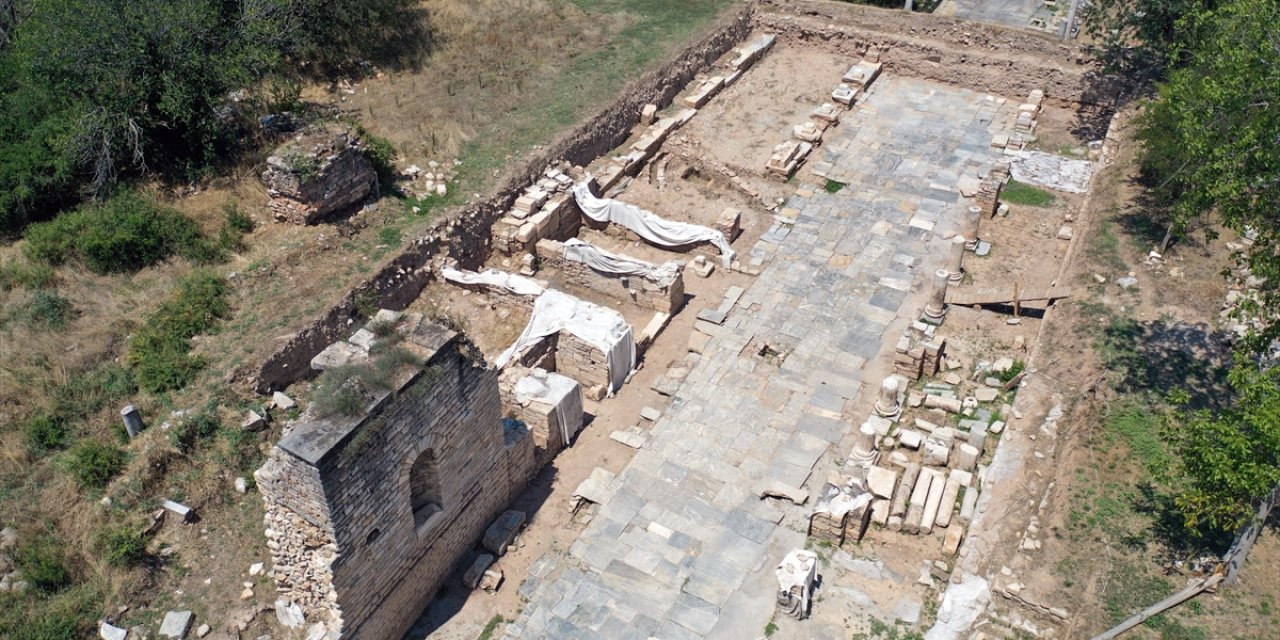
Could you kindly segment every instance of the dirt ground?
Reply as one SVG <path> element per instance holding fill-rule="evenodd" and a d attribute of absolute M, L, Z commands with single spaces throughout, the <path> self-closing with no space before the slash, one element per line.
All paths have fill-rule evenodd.
<path fill-rule="evenodd" d="M 828 52 L 819 47 L 795 47 L 778 45 L 747 74 L 725 90 L 688 125 L 686 135 L 693 147 L 701 151 L 708 159 L 742 173 L 761 175 L 775 145 L 790 138 L 792 127 L 807 120 L 810 112 L 824 102 L 830 102 L 830 93 L 850 65 L 857 61 Z"/>

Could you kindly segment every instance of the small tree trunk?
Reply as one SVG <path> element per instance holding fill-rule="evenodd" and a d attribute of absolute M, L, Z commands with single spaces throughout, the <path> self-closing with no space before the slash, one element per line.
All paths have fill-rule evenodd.
<path fill-rule="evenodd" d="M 1173 235 L 1174 229 L 1174 225 L 1171 223 L 1168 227 L 1163 239 L 1161 242 L 1159 251 L 1162 255 L 1166 252 Z"/>

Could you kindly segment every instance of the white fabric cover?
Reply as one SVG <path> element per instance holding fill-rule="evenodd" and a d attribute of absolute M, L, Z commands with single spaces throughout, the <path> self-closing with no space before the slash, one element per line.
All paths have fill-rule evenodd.
<path fill-rule="evenodd" d="M 462 271 L 444 266 L 441 270 L 442 275 L 447 281 L 469 284 L 483 285 L 503 288 L 518 295 L 533 296 L 541 295 L 545 290 L 539 283 L 532 279 L 519 275 L 492 269 L 479 273 Z"/>
<path fill-rule="evenodd" d="M 1012 178 L 1021 182 L 1072 193 L 1086 193 L 1094 167 L 1092 162 L 1085 160 L 1076 160 L 1037 151 L 1020 151 L 1015 158 L 1010 167 Z"/>
<path fill-rule="evenodd" d="M 522 404 L 533 401 L 537 401 L 555 407 L 562 432 L 564 444 L 568 445 L 581 428 L 583 421 L 583 404 L 580 384 L 568 377 L 535 367 L 531 373 L 518 381 L 514 388 L 516 399 Z"/>
<path fill-rule="evenodd" d="M 618 312 L 582 300 L 555 290 L 547 290 L 535 301 L 531 319 L 521 335 L 512 346 L 498 356 L 494 364 L 500 369 L 509 364 L 514 357 L 545 337 L 565 331 L 594 346 L 606 354 L 610 381 L 608 392 L 610 396 L 624 383 L 626 378 L 635 368 L 636 352 L 632 328 Z"/>
<path fill-rule="evenodd" d="M 710 242 L 720 250 L 724 268 L 729 269 L 736 254 L 723 234 L 711 228 L 683 222 L 665 220 L 653 213 L 616 200 L 596 197 L 591 193 L 588 181 L 575 185 L 573 192 L 576 202 L 583 213 L 593 220 L 621 225 L 653 243 L 665 247 L 683 246 L 701 242 Z"/>
<path fill-rule="evenodd" d="M 571 261 L 585 264 L 596 272 L 610 275 L 625 276 L 639 276 L 660 284 L 668 284 L 679 271 L 679 263 L 672 261 L 659 265 L 655 265 L 612 253 L 572 237 L 563 243 L 565 259 Z"/>
<path fill-rule="evenodd" d="M 793 589 L 799 586 L 802 611 L 807 613 L 809 609 L 809 603 L 817 573 L 817 553 L 800 549 L 796 549 L 789 552 L 779 564 L 775 572 L 779 585 L 778 592 L 794 593 Z"/>

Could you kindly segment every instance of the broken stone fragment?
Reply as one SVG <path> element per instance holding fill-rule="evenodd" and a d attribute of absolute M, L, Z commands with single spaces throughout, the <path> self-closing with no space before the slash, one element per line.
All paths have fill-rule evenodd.
<path fill-rule="evenodd" d="M 495 556 L 488 553 L 482 553 L 477 556 L 468 569 L 464 572 L 463 579 L 464 586 L 470 589 L 476 589 L 480 585 L 485 573 L 495 561 Z"/>
<path fill-rule="evenodd" d="M 241 427 L 244 431 L 255 432 L 265 429 L 267 424 L 266 418 L 253 410 L 249 410 L 245 418 L 242 422 Z"/>
<path fill-rule="evenodd" d="M 273 407 L 286 411 L 295 407 L 296 403 L 292 398 L 278 391 L 273 393 L 272 400 Z"/>
<path fill-rule="evenodd" d="M 283 599 L 275 600 L 274 606 L 277 620 L 281 625 L 291 628 L 301 628 L 306 622 L 305 615 L 301 607 L 295 602 Z"/>
<path fill-rule="evenodd" d="M 525 513 L 517 510 L 508 510 L 498 517 L 486 530 L 482 540 L 482 546 L 498 556 L 505 554 L 509 546 L 525 523 Z"/>
<path fill-rule="evenodd" d="M 194 618 L 192 611 L 168 611 L 163 619 L 159 631 L 160 636 L 173 639 L 181 639 L 186 637 Z"/>
<path fill-rule="evenodd" d="M 115 626 L 105 621 L 99 623 L 99 637 L 103 640 L 126 640 L 128 633 L 127 629 Z"/>

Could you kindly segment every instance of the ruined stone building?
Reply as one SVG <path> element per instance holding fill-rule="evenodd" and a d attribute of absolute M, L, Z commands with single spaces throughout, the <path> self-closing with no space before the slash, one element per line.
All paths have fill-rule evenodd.
<path fill-rule="evenodd" d="M 286 432 L 256 476 L 266 504 L 267 537 L 282 598 L 300 604 L 309 621 L 324 622 L 332 634 L 345 638 L 398 638 L 408 629 L 491 522 L 527 484 L 537 468 L 534 437 L 521 421 L 506 419 L 499 390 L 498 372 L 488 367 L 463 336 L 413 315 L 397 319 L 403 347 L 417 356 L 421 364 L 405 366 L 392 376 L 390 388 L 369 394 L 367 410 L 358 415 L 306 416 Z M 345 366 L 358 367 L 369 362 L 368 328 L 329 351 L 343 353 Z M 547 415 L 542 415 L 542 447 L 546 448 Z M 550 446 L 564 446 L 557 437 Z"/>

